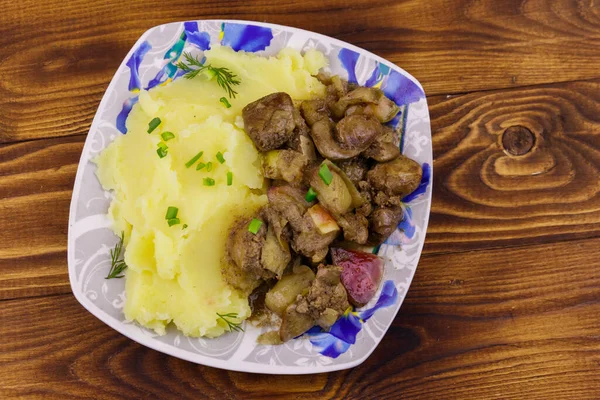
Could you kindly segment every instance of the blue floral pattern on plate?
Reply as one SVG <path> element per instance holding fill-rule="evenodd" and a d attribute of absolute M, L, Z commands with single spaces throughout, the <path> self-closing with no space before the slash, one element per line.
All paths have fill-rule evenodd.
<path fill-rule="evenodd" d="M 269 28 L 253 25 L 233 23 L 222 23 L 221 39 L 221 44 L 223 45 L 232 47 L 236 51 L 240 51 L 255 52 L 263 50 L 267 48 L 273 38 L 272 30 Z"/>

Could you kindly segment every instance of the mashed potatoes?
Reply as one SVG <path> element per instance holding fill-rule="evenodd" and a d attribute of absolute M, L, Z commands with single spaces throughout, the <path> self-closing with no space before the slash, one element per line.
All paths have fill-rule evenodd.
<path fill-rule="evenodd" d="M 313 50 L 303 56 L 295 50 L 285 49 L 275 58 L 264 58 L 223 47 L 216 47 L 204 53 L 208 62 L 217 67 L 228 67 L 242 83 L 234 88 L 238 93 L 235 99 L 228 99 L 232 106 L 228 109 L 218 100 L 227 94 L 213 81 L 201 76 L 190 80 L 183 79 L 142 92 L 127 121 L 128 134 L 117 137 L 97 158 L 97 176 L 105 189 L 115 191 L 109 211 L 115 233 L 125 232 L 126 290 L 125 317 L 163 334 L 168 323 L 173 322 L 185 335 L 214 337 L 226 332 L 227 324 L 216 315 L 236 312 L 241 320 L 250 315 L 247 295 L 229 287 L 221 278 L 221 265 L 230 224 L 240 216 L 249 215 L 267 202 L 258 152 L 239 124 L 242 107 L 270 93 L 282 91 L 299 100 L 324 95 L 324 86 L 311 76 L 325 65 L 325 56 Z M 162 132 L 170 131 L 176 136 L 167 142 L 168 154 L 163 158 L 158 157 L 157 148 Z M 197 162 L 212 163 L 212 170 L 196 170 L 197 163 L 187 169 L 185 164 L 202 150 L 204 155 Z M 177 207 L 180 224 L 169 227 L 165 215 L 169 206 Z M 151 134 L 147 133 L 149 121 L 158 116 L 162 122 Z M 219 151 L 224 155 L 225 161 L 222 165 L 215 156 Z M 204 186 L 204 178 L 214 179 L 214 186 Z M 226 185 L 228 171 L 233 177 L 231 186 Z"/>

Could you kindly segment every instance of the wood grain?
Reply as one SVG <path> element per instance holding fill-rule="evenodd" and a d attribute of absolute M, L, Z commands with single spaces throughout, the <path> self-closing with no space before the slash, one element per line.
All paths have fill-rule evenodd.
<path fill-rule="evenodd" d="M 600 63 L 600 7 L 595 0 L 423 0 L 287 1 L 116 1 L 0 1 L 0 230 L 0 338 L 0 398 L 153 398 L 462 399 L 599 399 L 600 395 Z M 235 18 L 291 25 L 339 38 L 371 51 L 405 68 L 423 83 L 431 107 L 434 155 L 434 201 L 424 254 L 402 310 L 378 348 L 364 364 L 351 370 L 308 376 L 269 376 L 229 372 L 188 363 L 145 348 L 111 330 L 81 307 L 70 293 L 66 261 L 67 220 L 72 186 L 83 143 L 101 97 L 123 57 L 146 29 L 163 23 L 206 18 Z"/>
<path fill-rule="evenodd" d="M 0 299 L 69 292 L 69 286 L 66 263 L 66 249 L 69 207 L 76 169 L 83 146 L 84 136 L 32 141 L 8 145 L 0 146 L 0 226 L 2 230 L 2 239 L 0 243 Z"/>
<path fill-rule="evenodd" d="M 600 335 L 600 259 L 596 256 L 600 238 L 553 245 L 536 245 L 519 248 L 436 255 L 423 259 L 407 298 L 393 325 L 373 355 L 362 365 L 352 370 L 308 376 L 267 376 L 230 372 L 199 366 L 167 356 L 141 346 L 113 331 L 83 309 L 70 294 L 0 302 L 0 337 L 15 339 L 0 341 L 0 397 L 54 398 L 77 397 L 112 398 L 240 398 L 374 399 L 389 398 L 418 399 L 428 398 L 463 399 L 595 399 L 600 392 Z"/>
<path fill-rule="evenodd" d="M 408 70 L 420 80 L 429 95 L 458 93 L 600 77 L 600 9 L 593 1 L 509 0 L 500 2 L 491 0 L 330 1 L 279 2 L 276 6 L 271 1 L 169 1 L 140 1 L 126 2 L 115 0 L 100 2 L 50 0 L 42 4 L 34 0 L 17 2 L 4 1 L 0 21 L 0 70 L 3 76 L 0 86 L 0 143 L 86 133 L 104 91 L 122 59 L 141 34 L 150 27 L 164 23 L 192 19 L 228 18 L 264 21 L 294 26 L 336 37 L 362 47 L 384 57 Z"/>
<path fill-rule="evenodd" d="M 443 252 L 499 246 L 566 240 L 600 235 L 600 81 L 587 81 L 481 93 L 431 99 L 431 110 L 434 158 L 434 191 L 431 219 L 427 235 L 426 252 Z M 523 136 L 507 142 L 506 130 Z M 524 153 L 515 157 L 505 146 L 514 146 L 513 152 Z"/>

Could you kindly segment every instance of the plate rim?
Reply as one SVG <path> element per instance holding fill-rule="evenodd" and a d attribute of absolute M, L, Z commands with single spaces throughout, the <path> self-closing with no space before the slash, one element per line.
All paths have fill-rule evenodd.
<path fill-rule="evenodd" d="M 299 375 L 331 372 L 353 368 L 361 364 L 373 353 L 385 336 L 392 325 L 405 299 L 399 305 L 381 337 L 375 339 L 374 343 L 363 357 L 352 361 L 338 364 L 310 366 L 287 366 L 252 363 L 241 361 L 239 365 L 231 364 L 229 360 L 220 360 L 200 354 L 192 353 L 182 349 L 174 349 L 144 334 L 134 335 L 120 329 L 124 322 L 114 320 L 103 310 L 91 302 L 77 289 L 75 279 L 74 250 L 74 222 L 80 192 L 85 164 L 90 161 L 85 156 L 89 151 L 91 144 L 90 134 L 97 129 L 101 119 L 99 111 L 105 107 L 110 93 L 115 90 L 117 80 L 115 78 L 141 43 L 154 31 L 162 27 L 178 25 L 182 27 L 185 22 L 209 22 L 245 24 L 303 33 L 311 37 L 318 38 L 347 49 L 363 54 L 376 61 L 387 65 L 408 77 L 420 88 L 424 95 L 424 99 L 427 110 L 427 122 L 430 127 L 430 137 L 432 137 L 431 128 L 431 121 L 426 94 L 420 82 L 411 74 L 396 64 L 367 50 L 341 40 L 319 33 L 299 28 L 279 24 L 237 19 L 193 19 L 162 24 L 151 27 L 141 34 L 118 66 L 101 99 L 87 134 L 78 164 L 74 182 L 69 212 L 67 240 L 67 259 L 69 280 L 72 293 L 77 300 L 88 312 L 119 333 L 139 344 L 159 352 L 197 364 L 231 371 L 280 375 Z M 430 190 L 425 193 L 425 200 L 427 204 L 427 211 L 423 225 L 423 238 L 418 245 L 418 258 L 415 270 L 407 283 L 407 293 L 410 288 L 418 267 L 426 237 L 431 211 L 431 206 L 433 187 L 433 162 L 430 166 L 430 179 L 429 184 Z M 430 148 L 433 159 L 432 144 L 430 140 Z"/>

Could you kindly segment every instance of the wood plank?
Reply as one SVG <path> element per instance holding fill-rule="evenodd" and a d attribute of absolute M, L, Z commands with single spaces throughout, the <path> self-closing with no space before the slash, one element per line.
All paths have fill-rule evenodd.
<path fill-rule="evenodd" d="M 489 248 L 553 242 L 600 236 L 600 80 L 478 93 L 460 96 L 431 98 L 431 108 L 434 154 L 434 189 L 431 218 L 424 250 L 424 255 Z M 0 245 L 0 269 L 12 272 L 0 275 L 0 299 L 69 292 L 65 260 L 67 221 L 71 187 L 85 136 L 69 138 L 41 140 L 0 147 L 0 210 L 0 226 L 8 228 Z M 533 132 L 535 142 L 531 151 L 521 156 L 508 156 L 501 144 L 504 130 L 520 124 Z"/>
<path fill-rule="evenodd" d="M 4 301 L 0 303 L 0 337 L 12 339 L 0 341 L 0 398 L 59 398 L 70 397 L 125 398 L 298 398 L 299 393 L 306 399 L 361 398 L 532 399 L 595 399 L 600 391 L 600 378 L 597 372 L 600 365 L 600 258 L 596 256 L 600 238 L 558 244 L 430 256 L 424 259 L 398 316 L 378 348 L 363 365 L 348 371 L 308 376 L 271 376 L 226 372 L 185 362 L 145 348 L 113 331 L 84 310 L 71 295 Z"/>
<path fill-rule="evenodd" d="M 477 1 L 462 0 L 402 1 L 364 0 L 323 2 L 314 0 L 273 4 L 262 0 L 218 2 L 213 0 L 198 2 L 133 1 L 125 2 L 114 0 L 94 4 L 81 0 L 68 2 L 53 0 L 45 2 L 42 8 L 36 0 L 4 2 L 0 20 L 0 71 L 4 78 L 0 90 L 0 143 L 86 133 L 102 95 L 120 62 L 137 39 L 146 29 L 159 24 L 188 19 L 229 18 L 264 21 L 294 26 L 336 37 L 367 49 L 401 66 L 418 78 L 429 95 L 458 93 L 600 77 L 600 9 L 591 1 L 560 1 L 537 0 Z"/>
<path fill-rule="evenodd" d="M 0 146 L 0 225 L 3 230 L 0 248 L 0 299 L 68 292 L 69 288 L 66 260 L 66 252 L 69 206 L 77 165 L 83 147 L 84 135 L 64 138 L 32 141 L 10 145 Z"/>
<path fill-rule="evenodd" d="M 510 90 L 495 91 L 458 96 L 432 98 L 430 108 L 432 124 L 434 159 L 434 190 L 431 218 L 426 241 L 426 253 L 447 252 L 490 247 L 559 241 L 600 235 L 600 81 L 591 81 L 556 84 Z"/>

